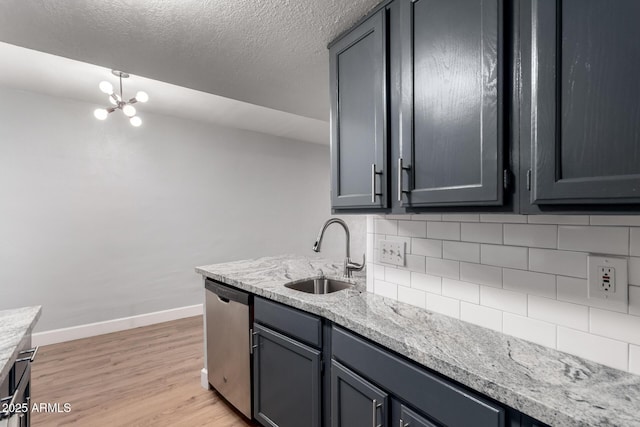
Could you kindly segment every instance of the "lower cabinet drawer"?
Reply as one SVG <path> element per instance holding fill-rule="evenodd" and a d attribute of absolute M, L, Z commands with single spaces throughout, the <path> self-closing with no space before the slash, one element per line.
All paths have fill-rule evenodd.
<path fill-rule="evenodd" d="M 258 297 L 254 298 L 254 320 L 257 322 L 284 333 L 293 338 L 317 348 L 322 347 L 322 323 L 320 318 L 318 317 L 284 305 Z"/>
<path fill-rule="evenodd" d="M 468 391 L 448 381 L 398 357 L 339 327 L 334 327 L 332 331 L 332 353 L 334 358 L 425 414 L 434 421 L 436 425 L 440 424 L 452 427 L 503 427 L 505 423 L 505 410 L 500 406 Z"/>

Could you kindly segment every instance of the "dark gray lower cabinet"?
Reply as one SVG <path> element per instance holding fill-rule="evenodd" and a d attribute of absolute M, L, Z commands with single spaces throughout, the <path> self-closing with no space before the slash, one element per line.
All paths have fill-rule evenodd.
<path fill-rule="evenodd" d="M 388 394 L 332 359 L 331 368 L 331 407 L 332 427 L 388 427 L 389 401 Z"/>
<path fill-rule="evenodd" d="M 263 426 L 276 427 L 298 427 L 302 426 L 321 427 L 321 352 L 279 333 L 258 324 L 254 324 L 253 382 L 254 416 Z"/>
<path fill-rule="evenodd" d="M 409 427 L 440 427 L 422 415 L 406 406 L 400 402 L 394 400 L 393 405 L 393 417 L 392 426 Z"/>

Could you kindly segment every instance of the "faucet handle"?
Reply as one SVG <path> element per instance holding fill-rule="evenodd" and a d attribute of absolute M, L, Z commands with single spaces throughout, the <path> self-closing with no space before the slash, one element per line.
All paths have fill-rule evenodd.
<path fill-rule="evenodd" d="M 359 271 L 363 270 L 363 269 L 366 264 L 366 254 L 363 254 L 363 260 L 361 264 L 356 263 L 354 262 L 349 258 L 348 257 L 345 261 L 345 269 L 348 273 L 348 277 L 352 276 L 350 275 L 351 271 Z"/>

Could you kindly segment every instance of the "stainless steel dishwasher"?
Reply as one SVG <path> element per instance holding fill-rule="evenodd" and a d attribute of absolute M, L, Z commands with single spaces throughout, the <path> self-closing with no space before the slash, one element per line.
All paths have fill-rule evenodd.
<path fill-rule="evenodd" d="M 252 419 L 251 390 L 251 363 L 250 344 L 252 317 L 252 297 L 249 293 L 221 284 L 210 279 L 206 279 L 205 283 L 206 293 L 206 334 L 208 382 L 229 402 L 248 418 Z"/>

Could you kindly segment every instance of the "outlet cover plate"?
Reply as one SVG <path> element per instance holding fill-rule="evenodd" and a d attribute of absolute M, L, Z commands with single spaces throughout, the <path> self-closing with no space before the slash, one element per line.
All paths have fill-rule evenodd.
<path fill-rule="evenodd" d="M 622 308 L 626 309 L 628 302 L 628 275 L 627 258 L 611 257 L 604 255 L 589 255 L 588 257 L 588 298 L 591 300 L 603 300 L 612 305 L 617 305 Z M 610 283 L 603 283 L 603 272 L 609 272 Z"/>
<path fill-rule="evenodd" d="M 379 255 L 380 262 L 400 266 L 405 266 L 405 242 L 398 241 L 384 240 L 380 240 Z"/>

